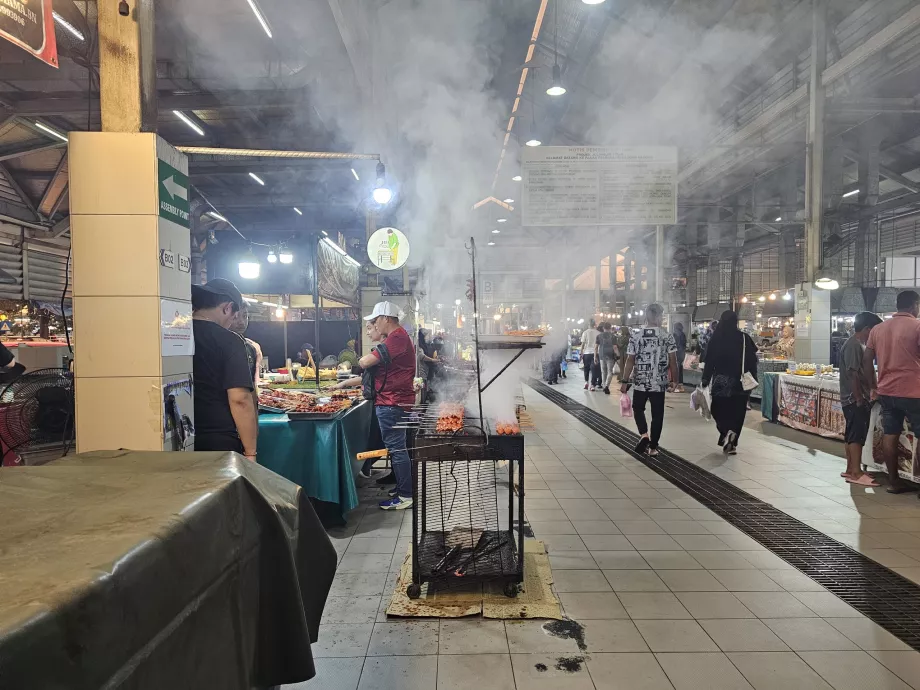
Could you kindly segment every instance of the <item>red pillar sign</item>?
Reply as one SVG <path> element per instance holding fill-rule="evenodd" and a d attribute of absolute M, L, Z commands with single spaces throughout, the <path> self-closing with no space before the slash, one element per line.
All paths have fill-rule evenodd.
<path fill-rule="evenodd" d="M 20 47 L 38 59 L 56 68 L 58 67 L 57 49 L 52 11 L 52 0 L 0 0 L 0 36 Z"/>

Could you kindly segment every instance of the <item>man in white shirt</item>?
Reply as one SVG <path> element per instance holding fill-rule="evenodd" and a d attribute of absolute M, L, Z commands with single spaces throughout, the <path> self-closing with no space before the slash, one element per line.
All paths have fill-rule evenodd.
<path fill-rule="evenodd" d="M 596 391 L 600 384 L 599 374 L 594 374 L 593 369 L 596 347 L 596 340 L 600 332 L 594 328 L 594 322 L 591 321 L 589 327 L 583 332 L 581 342 L 581 348 L 585 382 L 584 389 L 588 391 L 590 382 L 590 391 Z"/>

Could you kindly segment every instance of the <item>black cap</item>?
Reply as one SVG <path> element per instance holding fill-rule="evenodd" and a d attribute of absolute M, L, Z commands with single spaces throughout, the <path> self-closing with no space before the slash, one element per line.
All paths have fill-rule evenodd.
<path fill-rule="evenodd" d="M 235 303 L 240 310 L 245 306 L 243 298 L 239 290 L 234 283 L 226 279 L 220 278 L 215 278 L 202 285 L 191 285 L 193 296 L 196 291 L 205 292 L 226 297 L 231 301 Z"/>

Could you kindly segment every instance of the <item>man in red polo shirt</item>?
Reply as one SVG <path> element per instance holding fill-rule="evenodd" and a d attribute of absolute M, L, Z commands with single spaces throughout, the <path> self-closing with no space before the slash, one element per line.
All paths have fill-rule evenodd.
<path fill-rule="evenodd" d="M 380 508 L 386 510 L 401 510 L 411 507 L 413 500 L 413 492 L 411 466 L 406 446 L 406 428 L 399 428 L 408 410 L 415 404 L 415 393 L 413 385 L 416 362 L 415 348 L 407 332 L 399 323 L 399 308 L 391 302 L 381 302 L 376 304 L 370 316 L 365 317 L 383 337 L 383 341 L 360 359 L 358 364 L 364 369 L 375 368 L 374 385 L 374 405 L 383 441 L 388 451 L 396 481 L 395 495 L 379 504 Z"/>
<path fill-rule="evenodd" d="M 920 294 L 914 291 L 903 291 L 897 295 L 897 313 L 890 319 L 876 326 L 871 330 L 864 355 L 863 365 L 870 378 L 872 396 L 877 395 L 882 407 L 883 437 L 883 449 L 889 482 L 888 493 L 903 493 L 913 490 L 899 477 L 897 455 L 899 440 L 906 416 L 915 435 L 920 435 L 920 321 L 917 317 L 920 312 Z M 878 365 L 877 380 L 873 365 L 877 359 Z"/>

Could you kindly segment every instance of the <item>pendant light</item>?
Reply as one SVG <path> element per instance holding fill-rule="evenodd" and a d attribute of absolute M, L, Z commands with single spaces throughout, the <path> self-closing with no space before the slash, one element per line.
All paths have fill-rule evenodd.
<path fill-rule="evenodd" d="M 536 130 L 536 120 L 534 100 L 532 97 L 531 101 L 532 107 L 531 136 L 525 143 L 526 146 L 532 147 L 536 147 L 542 144 L 541 140 L 537 137 Z"/>
<path fill-rule="evenodd" d="M 564 95 L 567 91 L 562 84 L 561 75 L 561 70 L 558 64 L 558 45 L 557 30 L 558 8 L 558 0 L 554 0 L 554 62 L 552 70 L 552 84 L 546 91 L 547 95 L 554 97 Z"/>

